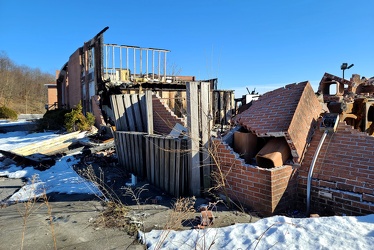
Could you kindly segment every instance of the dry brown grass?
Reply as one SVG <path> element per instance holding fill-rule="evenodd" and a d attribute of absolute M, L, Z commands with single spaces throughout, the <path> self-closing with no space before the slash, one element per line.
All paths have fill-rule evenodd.
<path fill-rule="evenodd" d="M 56 233 L 55 232 L 53 221 L 52 211 L 52 207 L 48 200 L 45 189 L 43 187 L 43 193 L 39 196 L 34 195 L 29 198 L 29 199 L 22 203 L 23 204 L 23 208 L 22 209 L 18 208 L 18 211 L 22 219 L 22 228 L 21 245 L 20 249 L 24 249 L 24 243 L 26 232 L 28 220 L 32 214 L 39 210 L 42 206 L 46 206 L 49 219 L 49 223 L 53 242 L 54 248 L 55 249 L 57 249 Z M 35 188 L 37 181 L 38 183 L 38 179 L 37 175 L 33 175 L 31 181 L 31 186 Z M 31 193 L 35 193 L 35 189 L 33 190 L 32 188 Z"/>
<path fill-rule="evenodd" d="M 185 198 L 181 198 L 177 199 L 173 206 L 173 208 L 170 213 L 168 218 L 168 222 L 166 224 L 154 249 L 161 249 L 162 246 L 164 242 L 168 236 L 171 230 L 178 230 L 182 227 L 182 223 L 186 220 L 187 220 L 194 216 L 195 212 L 194 206 L 195 204 L 196 198 L 194 197 L 189 197 Z"/>
<path fill-rule="evenodd" d="M 173 207 L 169 215 L 168 220 L 164 228 L 167 230 L 179 230 L 184 222 L 194 217 L 195 212 L 196 212 L 194 207 L 195 205 L 196 198 L 194 197 L 189 197 L 183 198 L 184 197 L 177 199 L 173 205 Z"/>
<path fill-rule="evenodd" d="M 133 236 L 137 234 L 139 230 L 143 229 L 144 221 L 144 217 L 129 214 L 131 208 L 122 202 L 120 195 L 115 192 L 112 187 L 108 186 L 105 181 L 105 174 L 100 167 L 96 173 L 91 165 L 87 165 L 85 169 L 78 171 L 81 176 L 94 183 L 102 192 L 102 196 L 97 197 L 101 200 L 104 207 L 104 209 L 96 219 L 94 223 L 97 227 L 118 228 L 123 230 L 128 234 Z M 123 196 L 128 196 L 134 201 L 139 209 L 141 204 L 141 194 L 147 190 L 145 185 L 135 188 L 128 186 L 121 188 L 124 192 Z"/>

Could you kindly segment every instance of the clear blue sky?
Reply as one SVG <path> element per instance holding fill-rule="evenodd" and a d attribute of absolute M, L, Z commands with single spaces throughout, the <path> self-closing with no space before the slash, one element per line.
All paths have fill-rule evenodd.
<path fill-rule="evenodd" d="M 105 27 L 110 26 L 104 35 L 105 43 L 112 43 L 169 49 L 168 64 L 174 64 L 181 69 L 181 75 L 194 75 L 198 79 L 219 78 L 219 89 L 234 89 L 239 96 L 246 93 L 245 87 L 254 88 L 262 93 L 290 83 L 308 80 L 315 86 L 326 72 L 341 76 L 340 66 L 344 61 L 355 66 L 344 73 L 349 78 L 353 72 L 368 77 L 374 77 L 374 0 L 228 0 L 202 1 L 188 0 L 184 1 L 172 0 L 149 1 L 139 0 L 135 1 L 115 0 L 97 1 L 72 0 L 56 1 L 0 0 L 0 51 L 5 51 L 14 62 L 54 74 L 68 59 L 75 50 Z"/>

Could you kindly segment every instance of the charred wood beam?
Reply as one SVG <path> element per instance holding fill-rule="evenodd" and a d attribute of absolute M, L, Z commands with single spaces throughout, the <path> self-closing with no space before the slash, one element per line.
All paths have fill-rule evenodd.
<path fill-rule="evenodd" d="M 115 147 L 114 140 L 115 139 L 110 139 L 107 143 L 98 145 L 96 146 L 87 146 L 82 150 L 82 154 L 85 155 L 93 154 L 98 152 L 103 151 L 108 149 L 113 148 Z"/>

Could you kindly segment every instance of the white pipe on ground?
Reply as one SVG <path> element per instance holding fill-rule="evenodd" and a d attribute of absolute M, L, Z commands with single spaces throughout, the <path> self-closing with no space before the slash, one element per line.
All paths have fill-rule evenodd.
<path fill-rule="evenodd" d="M 131 174 L 131 182 L 132 186 L 135 186 L 137 183 L 137 177 L 135 175 Z"/>
<path fill-rule="evenodd" d="M 310 201 L 311 197 L 310 196 L 311 192 L 311 188 L 312 176 L 315 164 L 319 154 L 321 148 L 327 135 L 329 131 L 327 130 L 325 130 L 321 138 L 315 153 L 313 157 L 311 165 L 309 169 L 307 180 L 307 209 L 306 214 L 309 215 L 310 211 Z"/>

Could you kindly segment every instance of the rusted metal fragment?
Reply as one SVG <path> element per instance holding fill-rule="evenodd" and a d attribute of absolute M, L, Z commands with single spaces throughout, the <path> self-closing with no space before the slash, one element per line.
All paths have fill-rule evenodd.
<path fill-rule="evenodd" d="M 258 153 L 256 156 L 256 160 L 259 167 L 268 168 L 280 167 L 280 166 L 284 165 L 284 163 L 290 156 L 290 150 L 289 146 L 286 141 L 283 137 L 279 137 L 277 138 L 273 138 L 268 141 L 265 145 Z"/>

